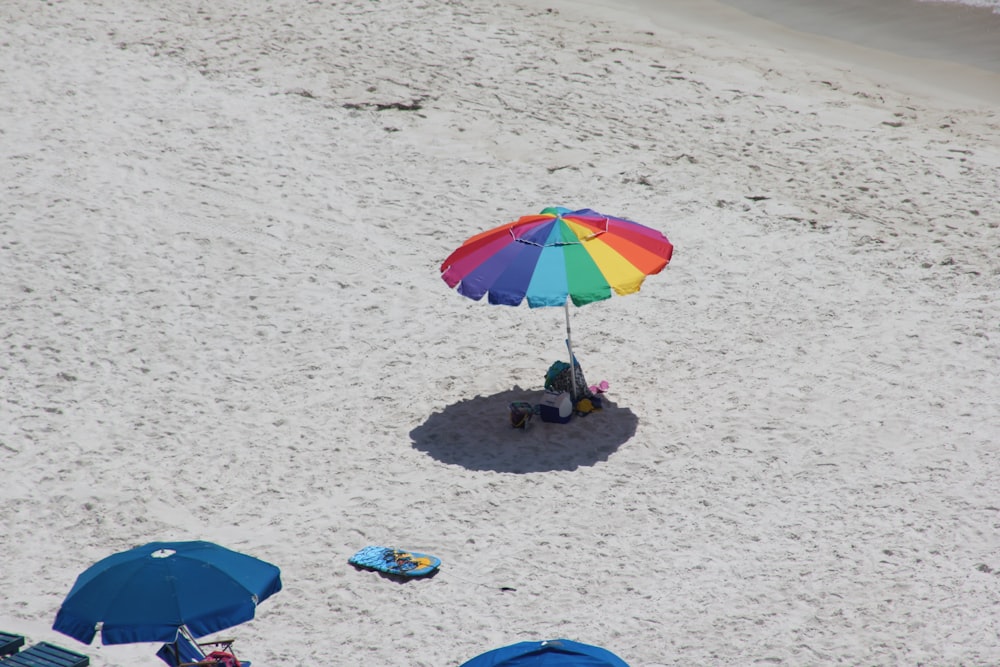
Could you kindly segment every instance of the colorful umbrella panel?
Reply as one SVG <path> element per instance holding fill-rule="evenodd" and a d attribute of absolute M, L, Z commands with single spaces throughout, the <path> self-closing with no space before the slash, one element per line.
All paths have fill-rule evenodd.
<path fill-rule="evenodd" d="M 550 207 L 535 215 L 527 216 L 471 237 L 441 264 L 441 274 L 446 283 L 468 298 L 478 300 L 487 294 L 489 303 L 517 306 L 526 298 L 530 307 L 563 306 L 568 299 L 578 306 L 609 298 L 614 293 L 625 295 L 638 291 L 646 277 L 660 272 L 670 260 L 674 247 L 662 233 L 638 223 L 601 214 L 589 209 L 574 211 L 560 207 Z"/>

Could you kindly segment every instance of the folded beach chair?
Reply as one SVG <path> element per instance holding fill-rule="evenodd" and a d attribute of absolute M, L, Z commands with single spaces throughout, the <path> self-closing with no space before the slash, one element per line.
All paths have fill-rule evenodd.
<path fill-rule="evenodd" d="M 0 658 L 17 652 L 24 644 L 24 637 L 20 635 L 0 631 Z"/>
<path fill-rule="evenodd" d="M 235 640 L 230 638 L 209 640 L 199 642 L 190 637 L 186 632 L 178 631 L 175 641 L 163 645 L 156 654 L 162 660 L 171 667 L 250 667 L 251 662 L 238 660 L 232 651 L 232 646 Z M 206 654 L 205 649 L 210 649 Z"/>
<path fill-rule="evenodd" d="M 0 666 L 7 667 L 87 667 L 90 663 L 89 657 L 46 642 L 41 642 L 22 651 L 13 653 L 0 660 Z"/>

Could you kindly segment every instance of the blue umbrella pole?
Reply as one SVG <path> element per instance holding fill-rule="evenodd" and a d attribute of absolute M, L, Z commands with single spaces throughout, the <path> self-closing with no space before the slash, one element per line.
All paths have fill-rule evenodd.
<path fill-rule="evenodd" d="M 564 304 L 565 310 L 567 334 L 566 343 L 568 348 L 570 360 L 571 380 L 571 398 L 575 407 L 576 399 L 576 394 L 575 359 L 572 348 L 571 339 L 570 319 L 569 310 L 569 297 Z"/>

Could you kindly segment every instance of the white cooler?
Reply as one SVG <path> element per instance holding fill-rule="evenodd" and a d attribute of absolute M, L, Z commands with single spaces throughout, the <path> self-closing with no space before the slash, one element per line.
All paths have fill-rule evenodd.
<path fill-rule="evenodd" d="M 573 403 L 569 392 L 558 392 L 546 391 L 543 396 L 540 402 L 540 417 L 544 422 L 561 423 L 566 423 L 570 421 L 573 411 Z"/>

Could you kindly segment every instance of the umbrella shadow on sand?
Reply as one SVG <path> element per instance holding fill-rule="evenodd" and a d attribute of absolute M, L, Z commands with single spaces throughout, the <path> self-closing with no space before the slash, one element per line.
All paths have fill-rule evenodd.
<path fill-rule="evenodd" d="M 542 395 L 542 390 L 525 390 L 516 386 L 512 390 L 460 401 L 430 416 L 427 421 L 409 432 L 415 448 L 444 463 L 460 465 L 470 470 L 491 470 L 499 472 L 524 473 L 574 469 L 604 461 L 635 434 L 639 420 L 630 409 L 619 407 L 605 397 L 603 409 L 584 417 L 575 416 L 566 424 L 543 422 L 537 414 L 524 430 L 512 428 L 510 421 L 510 403 L 518 401 L 537 403 Z"/>

